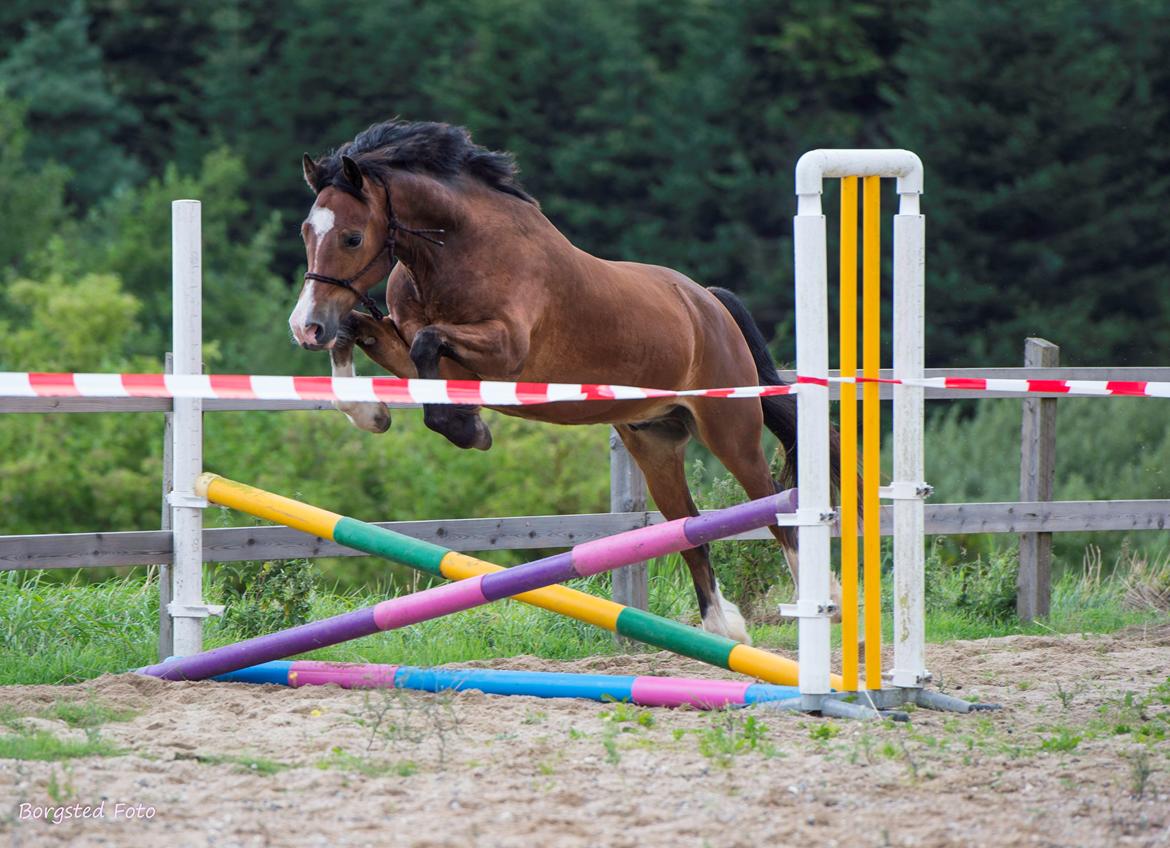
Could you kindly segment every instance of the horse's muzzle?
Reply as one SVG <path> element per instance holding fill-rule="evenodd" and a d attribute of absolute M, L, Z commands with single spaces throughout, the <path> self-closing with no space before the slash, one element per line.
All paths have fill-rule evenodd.
<path fill-rule="evenodd" d="M 300 322 L 290 321 L 290 328 L 297 343 L 306 350 L 317 351 L 332 348 L 337 339 L 338 333 L 337 321 L 322 320 L 316 316 L 310 316 L 307 320 Z"/>

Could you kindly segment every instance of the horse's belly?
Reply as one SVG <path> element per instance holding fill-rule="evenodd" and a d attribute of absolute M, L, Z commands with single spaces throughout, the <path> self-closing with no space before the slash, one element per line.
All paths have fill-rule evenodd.
<path fill-rule="evenodd" d="M 539 422 L 568 425 L 625 424 L 645 423 L 659 419 L 672 408 L 685 404 L 673 398 L 641 400 L 567 402 L 520 406 L 486 407 L 502 414 Z"/>

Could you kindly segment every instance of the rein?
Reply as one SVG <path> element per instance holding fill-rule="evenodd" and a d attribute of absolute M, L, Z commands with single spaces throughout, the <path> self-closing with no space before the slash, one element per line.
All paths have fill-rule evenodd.
<path fill-rule="evenodd" d="M 313 272 L 305 272 L 304 280 L 316 281 L 350 290 L 366 308 L 375 320 L 380 321 L 385 317 L 377 303 L 369 294 L 358 290 L 354 285 L 386 254 L 389 260 L 388 272 L 393 269 L 396 259 L 395 251 L 398 231 L 407 233 L 439 246 L 443 246 L 444 242 L 427 234 L 432 233 L 445 233 L 443 228 L 427 228 L 417 229 L 405 226 L 396 217 L 393 210 L 390 190 L 384 180 L 379 180 L 385 193 L 388 225 L 387 232 L 382 248 L 355 274 L 348 278 L 339 278 Z"/>

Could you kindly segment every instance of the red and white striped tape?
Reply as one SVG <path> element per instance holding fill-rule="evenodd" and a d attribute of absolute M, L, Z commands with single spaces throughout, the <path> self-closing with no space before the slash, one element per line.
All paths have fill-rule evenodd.
<path fill-rule="evenodd" d="M 667 390 L 610 384 L 585 384 L 411 379 L 380 377 L 269 376 L 0 372 L 0 397 L 177 398 L 331 401 L 379 401 L 393 403 L 464 404 L 491 406 L 537 405 L 546 403 L 684 397 L 744 398 L 793 394 L 801 384 L 826 385 L 831 382 L 881 383 L 964 390 L 1021 393 L 1042 392 L 1076 396 L 1119 396 L 1170 397 L 1170 382 L 1134 381 L 1081 381 L 936 377 L 917 380 L 797 377 L 797 385 L 773 386 L 750 386 L 681 390 Z"/>
<path fill-rule="evenodd" d="M 1134 381 L 1053 380 L 959 377 L 935 377 L 912 380 L 881 378 L 846 378 L 836 377 L 825 379 L 798 377 L 797 382 L 824 385 L 831 383 L 873 383 L 897 385 L 911 385 L 926 388 L 1013 393 L 1045 393 L 1087 397 L 1109 396 L 1170 397 L 1170 382 Z"/>
<path fill-rule="evenodd" d="M 912 383 L 929 388 L 941 388 L 980 391 L 991 391 L 1021 393 L 1043 392 L 1087 397 L 1092 396 L 1170 397 L 1170 382 L 1138 381 L 1041 380 L 1031 379 L 994 379 L 941 377 L 918 380 Z"/>
<path fill-rule="evenodd" d="M 694 396 L 709 397 L 755 397 L 794 393 L 794 386 L 755 386 L 671 391 L 618 385 L 411 379 L 384 377 L 358 377 L 124 374 L 0 372 L 0 397 L 176 398 L 335 401 L 379 401 L 391 403 L 466 404 L 493 406 L 535 405 L 556 402 L 665 398 Z"/>

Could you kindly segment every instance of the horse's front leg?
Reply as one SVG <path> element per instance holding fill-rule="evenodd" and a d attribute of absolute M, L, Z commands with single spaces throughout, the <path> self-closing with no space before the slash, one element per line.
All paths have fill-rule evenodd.
<path fill-rule="evenodd" d="M 395 376 L 403 378 L 413 378 L 418 376 L 410 355 L 410 349 L 401 334 L 396 323 L 389 317 L 378 320 L 365 313 L 352 312 L 343 324 L 343 331 L 339 337 L 338 346 L 344 339 L 349 347 L 358 346 L 373 361 Z"/>
<path fill-rule="evenodd" d="M 469 325 L 433 324 L 425 326 L 415 334 L 410 349 L 410 357 L 420 378 L 433 379 L 440 377 L 440 360 L 446 357 L 476 376 L 486 374 L 512 376 L 521 370 L 528 347 L 527 336 L 520 345 L 514 341 L 515 335 L 500 321 L 492 320 Z M 491 433 L 478 414 L 478 407 L 462 405 L 429 405 L 424 405 L 424 421 L 429 428 L 443 435 L 459 447 L 486 450 L 491 446 Z"/>
<path fill-rule="evenodd" d="M 354 343 L 367 347 L 373 343 L 373 327 L 363 327 L 362 319 L 374 320 L 360 313 L 353 313 L 343 321 L 337 342 L 330 350 L 332 377 L 355 377 L 356 373 L 353 357 Z M 378 402 L 334 401 L 333 406 L 344 413 L 355 426 L 368 432 L 379 433 L 387 432 L 392 422 L 388 406 Z"/>

